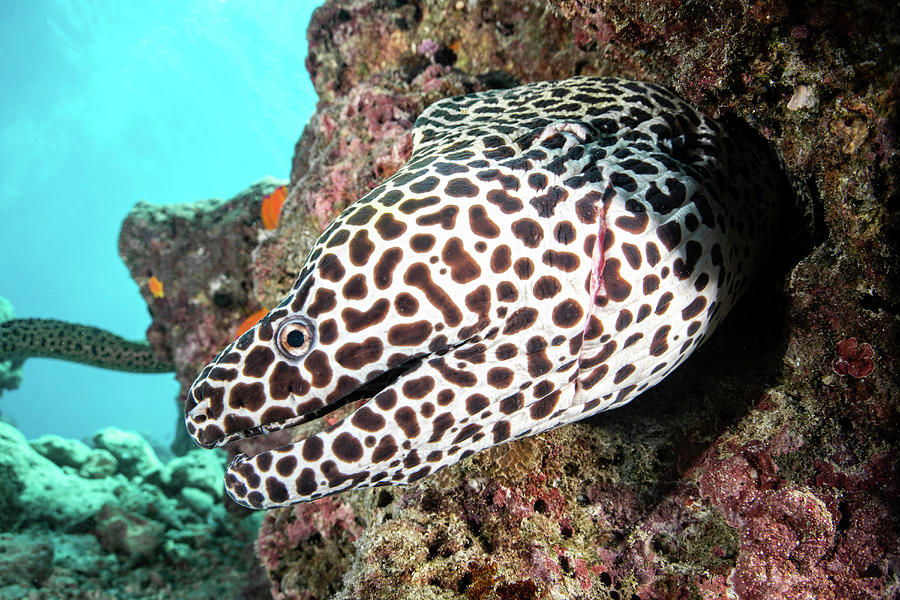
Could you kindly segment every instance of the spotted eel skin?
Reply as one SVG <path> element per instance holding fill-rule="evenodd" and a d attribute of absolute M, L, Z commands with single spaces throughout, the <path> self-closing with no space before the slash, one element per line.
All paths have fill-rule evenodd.
<path fill-rule="evenodd" d="M 0 360 L 21 360 L 34 357 L 54 358 L 113 370 L 146 373 L 158 373 L 175 371 L 175 365 L 156 356 L 147 341 L 130 341 L 103 329 L 86 325 L 50 319 L 14 319 L 0 323 Z"/>
<path fill-rule="evenodd" d="M 196 378 L 186 400 L 186 427 L 196 443 L 206 448 L 312 421 L 352 401 L 369 398 L 344 421 L 304 440 L 250 457 L 238 455 L 227 468 L 225 487 L 236 503 L 255 508 L 278 507 L 367 486 L 408 484 L 483 449 L 622 406 L 664 378 L 705 340 L 744 290 L 774 230 L 780 167 L 761 144 L 708 118 L 661 86 L 621 79 L 577 78 L 444 99 L 427 108 L 414 124 L 412 158 L 396 174 L 340 214 L 318 239 L 288 296 L 256 326 L 224 349 Z"/>

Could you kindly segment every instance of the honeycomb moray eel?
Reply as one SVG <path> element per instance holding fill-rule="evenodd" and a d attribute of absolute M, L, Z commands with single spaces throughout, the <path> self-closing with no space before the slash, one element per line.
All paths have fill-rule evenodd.
<path fill-rule="evenodd" d="M 308 422 L 354 401 L 368 399 L 341 423 L 304 440 L 250 457 L 238 455 L 228 467 L 224 484 L 235 502 L 254 508 L 284 506 L 351 489 L 410 483 L 490 446 L 538 433 L 623 405 L 664 378 L 706 339 L 744 290 L 774 236 L 787 178 L 780 164 L 758 137 L 708 118 L 661 86 L 621 79 L 576 78 L 444 99 L 427 108 L 415 122 L 413 156 L 397 173 L 341 213 L 318 239 L 287 297 L 255 326 L 228 346 L 198 375 L 186 399 L 186 427 L 199 446 L 210 447 Z"/>
<path fill-rule="evenodd" d="M 0 323 L 0 360 L 22 360 L 34 357 L 54 358 L 113 370 L 143 373 L 158 373 L 174 371 L 175 365 L 156 356 L 147 342 L 127 340 L 106 330 L 86 325 L 50 319 L 14 319 Z"/>

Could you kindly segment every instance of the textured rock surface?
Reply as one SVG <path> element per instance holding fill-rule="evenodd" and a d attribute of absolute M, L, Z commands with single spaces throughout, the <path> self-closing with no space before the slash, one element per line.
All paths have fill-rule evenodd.
<path fill-rule="evenodd" d="M 366 490 L 267 515 L 259 546 L 278 598 L 304 598 L 393 598 L 491 599 L 524 598 L 892 598 L 900 591 L 898 439 L 898 212 L 897 96 L 899 8 L 873 3 L 712 2 L 706 3 L 570 0 L 539 2 L 343 0 L 317 10 L 309 31 L 308 67 L 322 101 L 296 147 L 287 201 L 277 230 L 267 234 L 258 226 L 258 190 L 205 212 L 184 206 L 179 213 L 142 206 L 126 221 L 120 247 L 139 283 L 150 272 L 164 272 L 174 296 L 148 300 L 155 318 L 150 340 L 173 353 L 184 383 L 232 337 L 234 324 L 260 306 L 272 306 L 292 283 L 318 225 L 392 173 L 410 154 L 409 130 L 420 109 L 443 96 L 578 73 L 628 75 L 668 85 L 714 116 L 742 118 L 770 140 L 796 175 L 811 185 L 815 199 L 810 226 L 787 232 L 768 271 L 705 347 L 664 382 L 626 408 L 474 457 L 410 488 Z M 187 269 L 159 249 L 193 258 Z M 329 583 L 318 587 L 308 582 L 330 570 Z"/>
<path fill-rule="evenodd" d="M 58 465 L 79 468 L 86 463 L 92 451 L 88 445 L 78 440 L 69 439 L 56 435 L 48 434 L 29 442 L 33 449 L 46 458 Z"/>
<path fill-rule="evenodd" d="M 0 537 L 0 588 L 22 582 L 28 582 L 32 585 L 39 586 L 45 582 L 51 571 L 54 552 L 53 546 L 44 542 L 36 541 L 25 535 L 2 533 Z"/>
<path fill-rule="evenodd" d="M 185 458 L 162 465 L 145 441 L 131 432 L 106 429 L 95 435 L 117 453 L 118 461 L 109 450 L 92 448 L 78 441 L 46 436 L 29 444 L 17 429 L 0 422 L 0 598 L 56 599 L 60 598 L 133 599 L 172 597 L 197 599 L 238 597 L 254 583 L 250 545 L 255 538 L 262 516 L 234 516 L 225 510 L 221 490 L 224 457 L 218 452 L 204 452 L 202 457 L 191 456 L 195 464 L 186 467 Z M 269 598 L 266 584 L 263 595 L 249 591 L 249 598 Z M 215 479 L 215 494 L 208 492 Z M 155 468 L 136 468 L 142 464 Z"/>
<path fill-rule="evenodd" d="M 261 237 L 268 235 L 260 225 L 260 208 L 264 197 L 284 182 L 266 178 L 229 200 L 208 200 L 193 203 L 156 206 L 143 202 L 138 203 L 125 219 L 119 236 L 119 251 L 148 304 L 153 320 L 146 337 L 159 355 L 172 359 L 176 364 L 176 377 L 183 386 L 189 385 L 221 339 L 233 336 L 242 320 L 261 307 L 255 294 L 249 271 L 254 251 Z M 175 426 L 177 434 L 175 448 L 177 454 L 183 454 L 191 445 L 180 417 Z M 151 275 L 163 282 L 165 293 L 162 297 L 155 297 L 148 288 Z"/>
<path fill-rule="evenodd" d="M 93 442 L 96 447 L 110 452 L 118 462 L 118 470 L 127 477 L 132 477 L 136 476 L 145 477 L 148 473 L 161 469 L 162 465 L 148 442 L 139 434 L 130 431 L 126 431 L 113 427 L 108 427 L 96 432 L 93 436 Z"/>
<path fill-rule="evenodd" d="M 224 476 L 224 467 L 220 454 L 194 449 L 185 456 L 173 458 L 167 465 L 163 480 L 166 487 L 170 492 L 176 492 L 186 487 L 196 488 L 218 498 L 222 493 L 222 480 Z"/>

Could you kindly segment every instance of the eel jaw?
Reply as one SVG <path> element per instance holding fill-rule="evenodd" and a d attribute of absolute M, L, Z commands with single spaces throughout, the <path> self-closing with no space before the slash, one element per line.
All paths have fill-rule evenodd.
<path fill-rule="evenodd" d="M 255 425 L 230 433 L 222 433 L 220 428 L 207 426 L 208 416 L 212 403 L 210 396 L 216 389 L 200 377 L 192 386 L 187 396 L 185 420 L 188 431 L 195 443 L 206 449 L 212 449 L 245 439 L 262 436 L 278 431 L 299 426 L 303 424 L 323 418 L 354 402 L 371 398 L 384 389 L 388 388 L 398 379 L 415 368 L 432 353 L 417 355 L 375 377 L 333 402 L 286 419 Z M 292 394 L 290 398 L 296 407 L 301 405 L 305 400 Z"/>

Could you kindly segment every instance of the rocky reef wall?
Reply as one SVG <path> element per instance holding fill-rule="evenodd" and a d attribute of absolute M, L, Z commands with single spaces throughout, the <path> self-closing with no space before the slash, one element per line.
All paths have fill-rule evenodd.
<path fill-rule="evenodd" d="M 409 487 L 364 490 L 266 514 L 258 548 L 276 598 L 453 599 L 886 598 L 900 594 L 900 527 L 898 523 L 898 283 L 898 7 L 871 2 L 829 3 L 772 1 L 703 3 L 572 0 L 538 1 L 331 0 L 313 14 L 307 66 L 321 100 L 295 149 L 286 202 L 275 230 L 265 230 L 259 216 L 261 199 L 275 184 L 262 184 L 226 203 L 167 209 L 135 208 L 123 227 L 120 249 L 155 315 L 149 338 L 161 352 L 174 358 L 183 385 L 233 336 L 238 322 L 259 308 L 276 305 L 299 271 L 311 242 L 330 217 L 393 173 L 411 153 L 410 129 L 419 111 L 441 97 L 578 74 L 630 76 L 666 84 L 713 116 L 741 119 L 768 139 L 812 197 L 801 223 L 787 223 L 769 269 L 706 345 L 664 382 L 625 408 L 483 453 Z M 151 272 L 166 281 L 166 297 L 154 297 L 144 283 Z"/>

